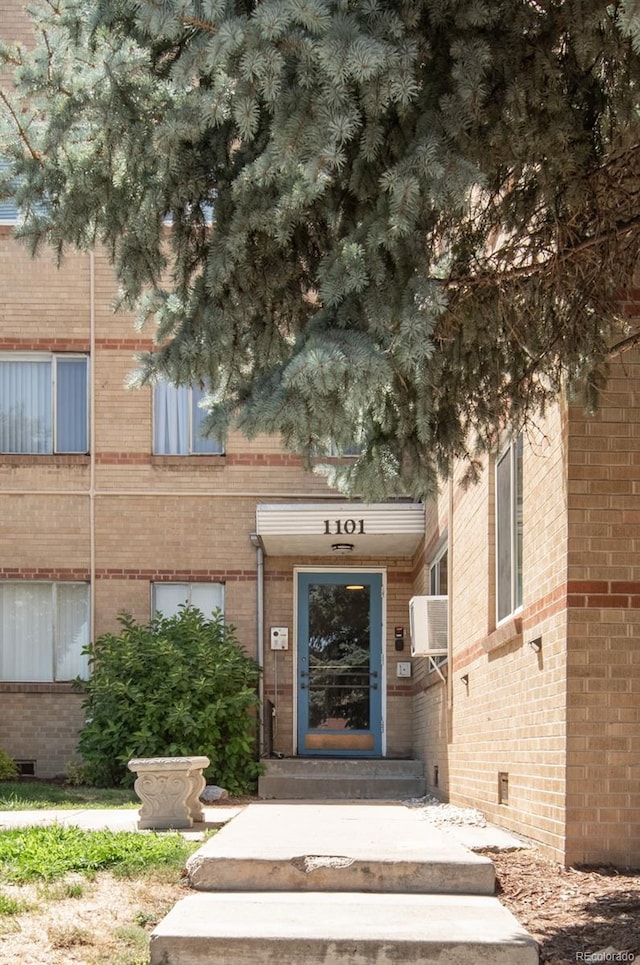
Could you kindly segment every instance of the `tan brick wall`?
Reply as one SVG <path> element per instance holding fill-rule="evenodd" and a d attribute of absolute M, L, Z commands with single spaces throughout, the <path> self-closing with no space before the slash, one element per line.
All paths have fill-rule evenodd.
<path fill-rule="evenodd" d="M 152 455 L 152 390 L 125 388 L 138 352 L 151 348 L 150 331 L 136 331 L 131 316 L 111 310 L 116 287 L 105 255 L 71 255 L 58 271 L 45 255 L 35 272 L 27 255 L 6 232 L 0 235 L 0 255 L 7 267 L 0 317 L 0 351 L 91 351 L 96 445 L 88 456 L 3 456 L 0 461 L 0 579 L 93 580 L 95 634 L 118 631 L 118 615 L 125 610 L 141 621 L 149 618 L 153 582 L 224 582 L 226 618 L 237 627 L 239 640 L 250 655 L 256 655 L 256 552 L 249 539 L 255 528 L 256 502 L 335 498 L 321 477 L 303 470 L 299 459 L 284 450 L 278 440 L 262 435 L 250 441 L 233 432 L 222 457 L 165 457 Z M 412 748 L 411 680 L 396 678 L 396 661 L 409 658 L 408 628 L 405 653 L 395 652 L 392 627 L 407 624 L 407 607 L 412 585 L 411 561 L 359 560 L 350 563 L 385 567 L 388 575 L 387 614 L 387 750 L 391 756 L 409 756 Z M 267 557 L 265 625 L 293 625 L 293 565 L 334 565 L 336 560 L 306 559 L 272 560 Z M 294 688 L 291 652 L 278 655 L 277 744 L 285 754 L 293 749 Z M 60 768 L 60 755 L 46 762 L 52 751 L 32 729 L 24 733 L 22 757 L 38 758 L 40 769 Z M 29 696 L 32 706 L 42 706 L 42 731 L 51 725 L 52 702 L 35 686 Z M 265 694 L 275 698 L 276 662 L 265 640 Z M 77 699 L 57 690 L 58 705 Z M 69 747 L 75 746 L 76 734 L 70 734 Z"/>
<path fill-rule="evenodd" d="M 0 29 L 3 42 L 8 45 L 19 43 L 30 47 L 33 42 L 33 32 L 30 22 L 24 12 L 24 3 L 19 0 L 3 0 L 1 12 Z M 2 67 L 0 71 L 0 84 L 8 84 L 9 72 Z"/>
<path fill-rule="evenodd" d="M 0 716 L 0 745 L 13 759 L 35 762 L 35 776 L 41 778 L 52 778 L 68 773 L 68 765 L 79 762 L 77 751 L 77 735 L 84 719 L 81 695 L 70 692 L 68 685 L 32 685 L 31 692 L 26 692 L 26 685 L 2 685 L 2 712 Z"/>
<path fill-rule="evenodd" d="M 566 493 L 563 446 L 549 446 L 544 438 L 562 439 L 562 420 L 558 411 L 548 419 L 544 434 L 531 435 L 525 442 L 523 474 L 524 488 L 523 606 L 518 625 L 510 620 L 496 629 L 494 597 L 495 590 L 493 462 L 487 459 L 480 482 L 468 489 L 461 488 L 459 475 L 453 483 L 453 527 L 448 521 L 449 495 L 446 486 L 427 514 L 427 544 L 448 527 L 453 577 L 453 662 L 448 685 L 427 672 L 426 658 L 417 659 L 414 711 L 415 749 L 425 762 L 428 790 L 461 805 L 479 807 L 490 820 L 538 839 L 552 854 L 561 855 L 564 847 L 565 722 L 564 614 L 560 605 L 566 581 Z M 498 773 L 509 774 L 509 804 L 499 804 Z M 542 653 L 537 656 L 527 644 L 534 637 L 542 637 Z M 432 558 L 426 550 L 425 570 Z M 460 678 L 468 674 L 467 686 Z"/>
<path fill-rule="evenodd" d="M 577 408 L 571 412 L 569 443 L 570 530 L 568 620 L 568 710 L 567 860 L 574 863 L 611 863 L 640 866 L 640 590 L 640 510 L 638 502 L 640 463 L 640 414 L 637 403 L 640 384 L 640 355 L 633 351 L 613 365 L 597 416 L 587 420 Z"/>

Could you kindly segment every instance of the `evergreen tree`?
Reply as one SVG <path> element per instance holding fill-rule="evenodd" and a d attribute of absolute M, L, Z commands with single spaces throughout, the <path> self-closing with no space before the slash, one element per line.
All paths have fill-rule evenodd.
<path fill-rule="evenodd" d="M 640 7 L 630 0 L 323 0 L 45 0 L 33 9 L 38 44 L 30 52 L 6 41 L 0 52 L 14 82 L 0 92 L 3 117 L 0 151 L 9 161 L 2 190 L 16 192 L 26 220 L 18 231 L 34 248 L 105 245 L 112 255 L 124 298 L 154 330 L 158 348 L 141 362 L 138 382 L 166 376 L 180 384 L 200 379 L 211 387 L 210 430 L 281 433 L 287 445 L 313 464 L 331 439 L 340 449 L 359 442 L 361 458 L 334 474 L 333 482 L 372 499 L 403 491 L 420 497 L 431 492 L 453 456 L 467 458 L 493 444 L 497 425 L 526 426 L 564 386 L 598 389 L 610 353 L 635 343 L 616 302 L 635 264 L 640 224 L 638 117 Z"/>

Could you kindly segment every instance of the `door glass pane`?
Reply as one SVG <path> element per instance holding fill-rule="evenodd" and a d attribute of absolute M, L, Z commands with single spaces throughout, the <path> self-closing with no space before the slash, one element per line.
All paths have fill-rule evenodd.
<path fill-rule="evenodd" d="M 370 586 L 318 583 L 309 585 L 309 716 L 308 727 L 316 729 L 341 730 L 369 728 L 371 723 L 370 689 L 373 684 L 370 673 Z"/>

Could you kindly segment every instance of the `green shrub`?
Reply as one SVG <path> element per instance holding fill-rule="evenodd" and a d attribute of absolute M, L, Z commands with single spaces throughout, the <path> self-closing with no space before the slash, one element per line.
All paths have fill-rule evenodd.
<path fill-rule="evenodd" d="M 125 766 L 130 758 L 205 755 L 212 763 L 204 774 L 236 795 L 253 790 L 260 768 L 256 759 L 256 723 L 258 664 L 244 654 L 237 641 L 234 628 L 225 624 L 219 613 L 207 620 L 195 607 L 183 607 L 177 617 L 156 616 L 149 625 L 140 625 L 128 614 L 120 618 L 122 629 L 119 635 L 107 634 L 98 639 L 94 648 L 88 648 L 91 671 L 90 680 L 80 683 L 87 694 L 84 704 L 87 721 L 78 740 L 87 782 L 99 786 L 130 785 L 135 777 Z"/>
<path fill-rule="evenodd" d="M 0 747 L 0 781 L 14 780 L 18 775 L 18 769 L 13 759 L 8 756 L 4 750 Z"/>

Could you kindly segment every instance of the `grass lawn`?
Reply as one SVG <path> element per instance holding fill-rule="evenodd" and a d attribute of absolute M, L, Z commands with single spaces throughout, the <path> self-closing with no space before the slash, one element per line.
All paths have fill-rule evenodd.
<path fill-rule="evenodd" d="M 39 781 L 20 780 L 0 782 L 0 810 L 64 809 L 91 808 L 140 807 L 140 802 L 133 790 L 121 788 L 110 788 L 106 789 L 78 786 L 69 786 Z"/>
<path fill-rule="evenodd" d="M 0 831 L 0 882 L 23 883 L 36 880 L 51 880 L 75 872 L 92 875 L 101 870 L 109 870 L 124 876 L 137 875 L 159 867 L 181 868 L 194 848 L 193 842 L 188 842 L 179 833 L 141 834 L 137 832 L 87 831 L 76 827 L 56 824 L 45 827 L 32 827 Z"/>
<path fill-rule="evenodd" d="M 189 855 L 201 845 L 200 841 L 188 840 L 178 833 L 90 831 L 56 824 L 0 831 L 0 962 L 45 962 L 52 965 L 149 965 L 149 934 L 154 926 L 186 892 L 184 865 Z"/>

